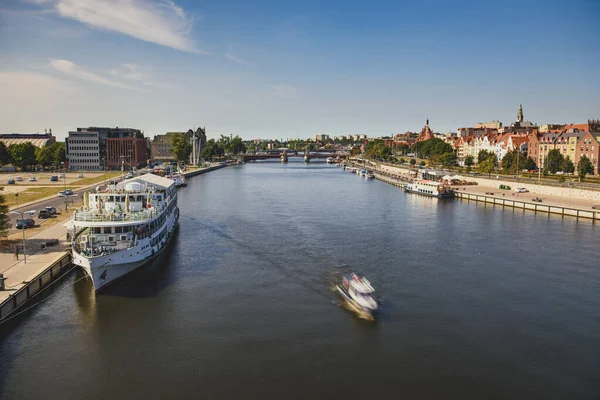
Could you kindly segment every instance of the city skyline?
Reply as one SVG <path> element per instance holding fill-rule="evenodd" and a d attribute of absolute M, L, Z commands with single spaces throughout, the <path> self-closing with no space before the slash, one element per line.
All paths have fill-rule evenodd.
<path fill-rule="evenodd" d="M 525 119 L 538 124 L 582 123 L 597 116 L 600 103 L 595 94 L 600 87 L 595 66 L 600 56 L 591 50 L 598 46 L 600 29 L 594 22 L 600 13 L 598 4 L 588 1 L 568 2 L 511 1 L 500 4 L 483 4 L 464 1 L 449 5 L 436 1 L 411 2 L 401 5 L 389 2 L 321 4 L 317 2 L 289 3 L 231 3 L 205 2 L 199 7 L 192 1 L 100 0 L 89 3 L 73 0 L 10 0 L 1 7 L 0 54 L 4 61 L 0 71 L 0 98 L 2 102 L 0 133 L 35 133 L 50 127 L 60 141 L 77 126 L 123 126 L 142 129 L 147 136 L 205 125 L 209 138 L 231 133 L 247 140 L 255 138 L 310 137 L 322 132 L 334 137 L 358 132 L 378 137 L 420 130 L 428 117 L 434 132 L 448 132 L 480 122 L 499 120 L 507 125 L 515 120 L 518 104 L 523 104 Z M 558 21 L 574 21 L 568 28 Z"/>

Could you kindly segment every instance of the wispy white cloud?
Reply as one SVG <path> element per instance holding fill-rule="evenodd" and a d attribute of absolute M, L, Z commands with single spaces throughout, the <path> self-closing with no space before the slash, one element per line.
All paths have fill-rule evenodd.
<path fill-rule="evenodd" d="M 253 65 L 252 64 L 233 54 L 232 50 L 233 50 L 232 46 L 228 46 L 228 49 L 225 55 L 225 57 L 232 61 L 233 61 L 242 65 L 249 66 Z"/>
<path fill-rule="evenodd" d="M 117 81 L 107 79 L 101 76 L 87 70 L 70 61 L 62 59 L 50 60 L 50 64 L 58 71 L 85 81 L 103 85 L 113 87 L 131 90 L 139 90 L 136 88 Z"/>
<path fill-rule="evenodd" d="M 149 68 L 130 63 L 123 63 L 118 68 L 109 70 L 108 73 L 121 79 L 132 80 L 136 81 L 146 86 L 151 86 L 164 89 L 182 90 L 180 87 L 166 82 L 159 81 L 153 77 L 149 69 Z"/>
<path fill-rule="evenodd" d="M 297 89 L 293 86 L 288 85 L 284 84 L 278 84 L 274 85 L 269 85 L 269 87 L 273 90 L 271 94 L 277 97 L 284 98 L 297 98 Z"/>
<path fill-rule="evenodd" d="M 196 48 L 191 37 L 193 25 L 193 18 L 180 7 L 175 4 L 173 0 L 159 0 L 154 2 L 147 0 L 32 0 L 39 4 L 47 3 L 62 17 L 73 19 L 90 26 L 101 29 L 118 32 L 144 41 L 153 43 L 190 53 L 205 54 L 209 53 Z"/>

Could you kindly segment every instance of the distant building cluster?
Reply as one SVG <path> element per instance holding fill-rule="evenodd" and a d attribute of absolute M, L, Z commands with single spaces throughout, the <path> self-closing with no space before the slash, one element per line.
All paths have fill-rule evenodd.
<path fill-rule="evenodd" d="M 439 138 L 448 143 L 455 149 L 459 163 L 463 163 L 466 157 L 472 156 L 476 164 L 478 154 L 482 150 L 494 153 L 499 163 L 508 152 L 518 150 L 526 157 L 531 157 L 539 168 L 545 168 L 546 157 L 551 150 L 558 150 L 566 159 L 567 155 L 576 168 L 581 158 L 585 155 L 591 161 L 594 167 L 594 174 L 599 174 L 600 144 L 600 120 L 590 120 L 583 124 L 548 124 L 540 126 L 524 120 L 523 106 L 519 106 L 516 121 L 505 127 L 500 121 L 480 122 L 471 127 L 464 127 L 458 128 L 456 133 L 441 134 L 432 132 L 428 119 L 423 129 L 419 133 L 407 132 L 396 135 L 392 138 L 376 138 L 384 140 L 387 145 L 391 146 L 406 145 L 410 147 L 419 142 L 435 137 Z"/>
<path fill-rule="evenodd" d="M 176 160 L 171 145 L 171 140 L 175 134 L 180 133 L 188 140 L 192 147 L 189 163 L 196 165 L 200 162 L 200 150 L 206 145 L 206 134 L 204 128 L 199 128 L 194 131 L 190 129 L 186 132 L 168 132 L 164 134 L 155 135 L 153 141 L 146 137 L 141 130 L 132 128 L 88 127 L 69 132 L 66 141 L 68 168 L 72 170 L 83 170 L 126 169 L 144 167 L 150 162 L 171 162 Z"/>

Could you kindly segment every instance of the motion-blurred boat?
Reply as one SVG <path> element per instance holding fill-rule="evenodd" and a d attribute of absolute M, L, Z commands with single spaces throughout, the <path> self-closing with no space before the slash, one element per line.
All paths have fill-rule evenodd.
<path fill-rule="evenodd" d="M 375 291 L 370 282 L 365 277 L 359 278 L 354 272 L 348 276 L 344 276 L 340 285 L 337 285 L 337 289 L 345 301 L 351 309 L 359 313 L 365 313 L 372 316 L 378 309 L 378 305 L 373 296 Z"/>

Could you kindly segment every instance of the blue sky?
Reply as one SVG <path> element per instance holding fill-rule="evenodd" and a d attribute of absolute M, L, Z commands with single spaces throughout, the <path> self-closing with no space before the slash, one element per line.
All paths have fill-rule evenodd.
<path fill-rule="evenodd" d="M 209 137 L 232 133 L 247 138 L 283 138 L 328 133 L 332 135 L 363 133 L 373 136 L 420 130 L 427 117 L 434 131 L 445 132 L 495 118 L 507 124 L 515 119 L 518 106 L 522 102 L 526 119 L 538 123 L 581 123 L 590 118 L 600 118 L 600 53 L 599 0 L 552 1 L 443 1 L 425 0 L 387 1 L 283 1 L 4 0 L 0 5 L 0 132 L 41 132 L 51 127 L 60 139 L 76 127 L 93 125 L 138 127 L 148 135 L 206 125 Z"/>

